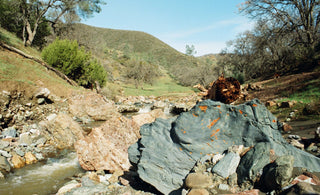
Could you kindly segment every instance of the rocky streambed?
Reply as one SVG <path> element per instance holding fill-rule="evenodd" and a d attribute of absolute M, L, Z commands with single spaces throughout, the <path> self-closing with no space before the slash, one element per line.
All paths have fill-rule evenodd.
<path fill-rule="evenodd" d="M 279 121 L 257 100 L 238 106 L 227 105 L 209 100 L 195 104 L 199 100 L 196 96 L 180 99 L 166 99 L 138 97 L 120 99 L 116 104 L 93 92 L 77 93 L 67 98 L 56 97 L 46 89 L 39 89 L 31 99 L 18 92 L 0 92 L 1 107 L 0 170 L 3 175 L 0 182 L 1 194 L 20 194 L 19 189 L 31 189 L 30 194 L 178 194 L 220 194 L 241 193 L 254 194 L 271 192 L 277 194 L 287 191 L 304 191 L 315 194 L 319 192 L 317 174 L 320 165 L 317 156 L 320 152 L 319 141 L 314 128 L 309 126 L 314 134 L 307 137 L 303 136 L 299 137 L 294 136 L 296 126 L 289 132 L 284 132 L 283 124 Z M 303 146 L 291 144 L 295 140 Z M 314 155 L 302 151 L 310 150 Z M 281 137 L 283 132 L 286 140 Z"/>

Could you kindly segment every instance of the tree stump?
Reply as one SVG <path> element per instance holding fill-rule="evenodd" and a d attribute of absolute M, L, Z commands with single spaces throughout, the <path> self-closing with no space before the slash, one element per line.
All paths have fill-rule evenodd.
<path fill-rule="evenodd" d="M 239 98 L 240 97 L 241 89 L 240 82 L 236 79 L 232 77 L 226 78 L 225 79 L 223 73 L 211 86 L 208 90 L 208 92 L 204 99 L 210 99 L 224 103 L 229 104 L 233 102 Z"/>

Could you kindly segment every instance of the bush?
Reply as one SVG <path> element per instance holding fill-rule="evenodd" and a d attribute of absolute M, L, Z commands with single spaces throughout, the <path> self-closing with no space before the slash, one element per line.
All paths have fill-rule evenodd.
<path fill-rule="evenodd" d="M 80 85 L 87 87 L 93 86 L 96 80 L 100 85 L 100 86 L 104 86 L 106 81 L 107 76 L 106 72 L 102 66 L 98 62 L 98 61 L 92 58 L 90 53 L 87 53 L 83 48 L 79 48 L 77 41 L 63 40 L 57 39 L 51 44 L 42 50 L 42 57 L 48 64 L 57 69 L 61 71 L 65 74 L 70 78 L 74 80 Z"/>

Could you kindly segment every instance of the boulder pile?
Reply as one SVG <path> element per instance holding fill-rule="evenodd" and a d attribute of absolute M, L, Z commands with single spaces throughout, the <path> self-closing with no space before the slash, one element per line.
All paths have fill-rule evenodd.
<path fill-rule="evenodd" d="M 212 162 L 210 166 L 202 166 L 206 172 L 214 175 L 218 175 L 221 180 L 227 180 L 236 185 L 242 186 L 242 189 L 251 189 L 254 183 L 264 178 L 269 178 L 281 172 L 284 179 L 278 182 L 268 184 L 268 190 L 275 190 L 289 183 L 288 178 L 293 167 L 305 168 L 309 171 L 315 171 L 320 172 L 320 159 L 291 145 L 284 140 L 281 134 L 282 124 L 268 110 L 259 100 L 255 99 L 251 101 L 237 106 L 225 104 L 217 101 L 207 100 L 200 102 L 189 111 L 181 114 L 177 117 L 166 119 L 158 119 L 153 123 L 143 125 L 140 129 L 141 138 L 129 148 L 129 160 L 137 168 L 137 173 L 142 180 L 150 184 L 163 194 L 173 194 L 180 191 L 186 186 L 190 185 L 190 175 L 198 164 L 205 164 L 204 162 L 208 161 Z M 228 188 L 223 183 L 219 182 L 219 188 L 224 189 Z M 278 169 L 279 166 L 284 167 L 290 167 L 285 169 Z M 207 185 L 212 186 L 212 182 Z M 204 176 L 203 180 L 207 180 Z"/>

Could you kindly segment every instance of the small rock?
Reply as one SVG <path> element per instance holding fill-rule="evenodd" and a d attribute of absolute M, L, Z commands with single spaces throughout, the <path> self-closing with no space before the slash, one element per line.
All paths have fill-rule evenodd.
<path fill-rule="evenodd" d="M 31 108 L 33 104 L 31 103 L 33 102 L 28 102 L 30 103 L 27 103 L 24 105 L 28 107 Z"/>
<path fill-rule="evenodd" d="M 48 119 L 46 120 L 50 121 L 54 120 L 57 116 L 57 114 L 53 114 L 55 113 L 51 114 L 45 118 Z"/>
<path fill-rule="evenodd" d="M 12 164 L 13 164 L 13 168 L 18 169 L 24 167 L 26 163 L 25 162 L 25 161 L 22 157 L 17 155 L 13 155 L 13 156 L 11 160 Z"/>
<path fill-rule="evenodd" d="M 9 146 L 10 144 L 10 142 L 2 140 L 0 140 L 0 149 L 3 149 Z"/>
<path fill-rule="evenodd" d="M 223 158 L 213 167 L 212 172 L 216 173 L 221 176 L 225 178 L 226 178 L 232 174 L 235 173 L 238 166 L 240 162 L 240 158 L 239 154 L 238 154 L 231 152 L 230 152 Z"/>
<path fill-rule="evenodd" d="M 228 184 L 231 186 L 236 186 L 237 184 L 238 179 L 237 174 L 238 173 L 233 173 L 235 174 L 231 174 L 228 178 Z"/>
<path fill-rule="evenodd" d="M 120 169 L 116 170 L 108 180 L 110 183 L 117 183 L 119 179 L 119 177 L 123 175 L 124 174 L 123 170 L 118 170 Z"/>
<path fill-rule="evenodd" d="M 0 150 L 0 154 L 5 157 L 7 158 L 11 158 L 12 156 L 8 151 Z"/>
<path fill-rule="evenodd" d="M 267 101 L 266 104 L 266 106 L 268 106 L 272 107 L 277 105 L 276 102 L 272 101 Z"/>
<path fill-rule="evenodd" d="M 301 140 L 301 137 L 298 135 L 288 135 L 288 138 L 291 139 Z"/>
<path fill-rule="evenodd" d="M 221 190 L 228 191 L 230 187 L 226 184 L 219 184 L 219 187 L 217 187 Z"/>
<path fill-rule="evenodd" d="M 316 139 L 319 143 L 320 141 L 320 126 L 316 128 L 318 129 L 315 131 L 315 141 Z"/>
<path fill-rule="evenodd" d="M 38 139 L 35 144 L 36 146 L 40 145 L 44 145 L 46 143 L 47 139 L 45 137 L 41 137 L 43 138 Z"/>
<path fill-rule="evenodd" d="M 121 184 L 125 186 L 129 186 L 130 182 L 126 179 L 122 177 L 119 177 L 119 180 Z"/>
<path fill-rule="evenodd" d="M 69 192 L 73 189 L 81 186 L 81 184 L 74 180 L 73 180 L 69 182 L 62 187 L 58 190 L 57 195 L 63 195 Z"/>
<path fill-rule="evenodd" d="M 228 148 L 228 150 L 229 153 L 232 152 L 236 153 L 240 155 L 244 149 L 244 146 L 242 145 L 234 145 Z"/>
<path fill-rule="evenodd" d="M 36 98 L 47 98 L 50 94 L 50 90 L 46 88 L 40 88 L 36 94 L 35 95 Z"/>
<path fill-rule="evenodd" d="M 32 139 L 29 135 L 29 131 L 28 133 L 24 133 L 20 134 L 20 138 L 18 143 L 21 145 L 31 145 L 32 143 Z"/>
<path fill-rule="evenodd" d="M 205 189 L 193 189 L 186 195 L 209 195 L 209 192 Z"/>
<path fill-rule="evenodd" d="M 14 150 L 16 153 L 17 154 L 22 157 L 24 157 L 25 153 L 24 151 L 19 148 L 15 148 Z"/>
<path fill-rule="evenodd" d="M 44 160 L 44 158 L 42 154 L 40 153 L 36 153 L 35 156 L 36 157 L 38 161 Z"/>
<path fill-rule="evenodd" d="M 290 189 L 285 190 L 285 194 L 299 194 L 308 195 L 306 194 L 312 195 L 316 195 L 320 194 L 318 193 L 314 190 L 312 185 L 308 183 L 304 182 L 300 182 L 296 184 L 289 188 Z"/>
<path fill-rule="evenodd" d="M 2 135 L 6 137 L 7 138 L 12 138 L 16 137 L 17 133 L 16 129 L 13 127 L 8 127 L 10 128 L 6 128 L 2 133 Z"/>
<path fill-rule="evenodd" d="M 38 104 L 41 105 L 45 103 L 45 99 L 43 98 L 39 98 L 37 101 Z"/>
<path fill-rule="evenodd" d="M 263 174 L 260 181 L 265 190 L 269 191 L 278 190 L 288 185 L 289 185 L 290 180 L 292 175 L 293 168 L 294 158 L 295 157 L 287 155 L 289 156 L 282 156 L 276 159 L 274 163 L 270 164 L 265 167 L 264 168 Z"/>
<path fill-rule="evenodd" d="M 30 152 L 27 152 L 25 155 L 26 164 L 29 164 L 27 165 L 32 164 L 37 162 L 37 158 Z"/>
<path fill-rule="evenodd" d="M 214 165 L 221 159 L 226 155 L 224 154 L 217 154 L 213 156 L 212 159 L 212 164 L 214 164 Z"/>
<path fill-rule="evenodd" d="M 10 162 L 8 162 L 6 157 L 0 156 L 0 172 L 10 172 L 11 168 L 10 164 L 8 163 Z"/>
<path fill-rule="evenodd" d="M 304 149 L 304 144 L 300 143 L 299 141 L 295 139 L 291 139 L 289 142 L 290 144 L 300 149 Z"/>
<path fill-rule="evenodd" d="M 205 188 L 210 186 L 214 184 L 213 183 L 211 177 L 207 175 L 200 173 L 190 173 L 187 177 L 185 181 L 185 184 L 188 189 L 199 188 Z"/>
<path fill-rule="evenodd" d="M 3 180 L 5 180 L 5 177 L 1 171 L 0 172 L 0 181 Z"/>

